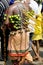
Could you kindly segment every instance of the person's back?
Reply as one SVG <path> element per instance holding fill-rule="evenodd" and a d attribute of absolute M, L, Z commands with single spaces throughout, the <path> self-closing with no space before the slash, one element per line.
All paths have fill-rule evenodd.
<path fill-rule="evenodd" d="M 20 1 L 19 3 L 18 2 L 12 5 L 8 8 L 8 10 L 6 11 L 7 17 L 4 23 L 5 23 L 5 25 L 8 25 L 9 28 L 10 28 L 11 31 L 10 33 L 12 33 L 12 34 L 10 34 L 10 36 L 9 36 L 9 41 L 8 41 L 8 51 L 10 52 L 8 53 L 10 58 L 12 57 L 12 59 L 11 60 L 15 60 L 15 57 L 18 61 L 19 57 L 21 58 L 21 57 L 23 57 L 24 55 L 27 55 L 25 56 L 26 59 L 31 62 L 33 61 L 31 54 L 28 52 L 29 49 L 28 48 L 29 48 L 29 32 L 26 30 L 27 28 L 26 27 L 29 27 L 26 25 L 26 27 L 23 25 L 23 22 L 25 22 L 24 19 L 25 17 L 23 13 L 23 10 L 29 10 L 30 11 L 31 8 L 29 6 L 25 6 L 28 5 L 27 3 L 21 3 Z M 15 29 L 14 30 L 11 30 L 11 27 L 14 27 L 15 28 L 15 24 L 13 22 L 14 26 L 13 25 L 10 27 L 9 25 L 12 24 L 10 23 L 9 17 L 14 16 L 15 17 L 15 14 L 16 16 L 19 14 L 19 16 L 21 17 L 22 20 L 19 21 L 21 22 L 21 26 L 20 26 L 22 28 L 18 29 L 15 31 Z M 18 59 L 17 59 L 17 56 L 18 56 Z M 16 28 L 18 27 L 16 26 Z M 18 22 L 18 21 L 15 21 Z M 27 4 L 25 5 L 25 4 Z M 13 21 L 14 21 L 15 19 Z M 19 24 L 19 23 L 17 25 Z M 15 33 L 17 33 L 15 34 Z M 10 45 L 12 45 L 10 46 Z M 24 27 L 24 28 L 23 28 Z M 25 28 L 25 29 L 24 29 Z M 11 42 L 11 43 L 10 43 Z M 27 54 L 28 53 L 28 54 Z M 16 56 L 16 57 L 15 56 Z"/>

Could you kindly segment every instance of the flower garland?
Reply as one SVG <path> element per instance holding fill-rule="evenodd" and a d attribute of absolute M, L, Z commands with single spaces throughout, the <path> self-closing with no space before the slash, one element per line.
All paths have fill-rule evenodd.
<path fill-rule="evenodd" d="M 9 16 L 9 21 L 12 25 L 13 23 L 13 27 L 16 31 L 17 30 L 21 28 L 21 21 L 20 23 L 21 19 L 21 18 L 19 14 L 17 15 L 15 15 Z"/>
<path fill-rule="evenodd" d="M 20 20 L 21 22 L 21 18 L 19 14 L 17 15 L 13 15 L 9 16 L 9 23 L 12 24 L 14 29 L 17 30 L 21 28 L 21 24 Z M 5 13 L 4 16 L 4 20 L 6 20 L 7 15 Z"/>
<path fill-rule="evenodd" d="M 22 29 L 21 28 L 21 18 L 19 14 L 15 14 L 17 15 L 13 15 L 9 16 L 9 23 L 13 25 L 11 26 L 16 30 Z M 25 16 L 26 17 L 22 19 L 24 19 L 24 22 L 22 22 L 23 26 L 26 27 L 28 26 L 29 22 L 29 17 Z M 34 13 L 34 11 L 26 11 L 27 14 L 33 17 Z M 7 16 L 7 14 L 4 14 L 4 20 L 6 20 Z"/>

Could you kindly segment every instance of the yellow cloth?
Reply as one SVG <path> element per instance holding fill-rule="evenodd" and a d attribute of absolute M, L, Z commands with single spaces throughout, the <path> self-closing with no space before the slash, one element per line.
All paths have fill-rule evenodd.
<path fill-rule="evenodd" d="M 42 15 L 42 25 L 41 23 L 42 29 L 42 41 L 43 39 L 43 12 Z"/>
<path fill-rule="evenodd" d="M 37 18 L 35 23 L 36 23 L 34 26 L 34 34 L 32 38 L 32 40 L 38 40 L 42 39 L 42 28 L 41 24 L 42 22 L 42 18 L 41 13 Z"/>

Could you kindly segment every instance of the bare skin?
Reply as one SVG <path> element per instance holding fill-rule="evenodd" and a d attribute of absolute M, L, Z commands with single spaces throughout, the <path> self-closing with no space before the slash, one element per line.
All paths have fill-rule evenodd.
<path fill-rule="evenodd" d="M 34 56 L 33 60 L 36 60 L 43 61 L 43 58 L 41 56 L 40 58 L 39 51 L 39 41 L 37 41 L 36 45 L 37 44 L 35 49 L 35 45 L 34 44 L 36 43 L 32 44 L 32 48 L 34 52 L 35 56 Z M 34 42 L 35 42 L 35 41 L 34 40 Z"/>

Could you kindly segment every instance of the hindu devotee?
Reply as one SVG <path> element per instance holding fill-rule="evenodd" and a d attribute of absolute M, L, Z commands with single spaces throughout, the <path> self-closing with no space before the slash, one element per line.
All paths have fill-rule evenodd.
<path fill-rule="evenodd" d="M 20 62 L 19 64 L 23 62 L 25 59 L 29 61 L 27 62 L 32 62 L 33 60 L 31 55 L 28 50 L 29 50 L 29 33 L 28 22 L 25 22 L 28 20 L 25 20 L 29 17 L 25 18 L 26 17 L 25 13 L 29 11 L 30 13 L 32 11 L 31 7 L 27 4 L 30 4 L 29 0 L 27 0 L 23 3 L 19 2 L 15 3 L 12 5 L 7 9 L 5 14 L 6 18 L 4 24 L 7 25 L 5 26 L 9 28 L 11 32 L 10 32 L 8 44 L 8 56 L 9 56 L 11 60 L 18 60 L 16 61 L 23 60 L 21 61 Z M 22 0 L 22 2 L 23 2 L 23 1 Z"/>
<path fill-rule="evenodd" d="M 28 52 L 29 48 L 29 38 L 28 25 L 28 21 L 26 24 L 25 15 L 25 11 L 29 11 L 32 10 L 27 3 L 28 3 L 26 0 L 26 3 L 17 2 L 12 5 L 7 9 L 5 15 L 5 19 L 4 17 L 5 21 L 4 22 L 5 26 L 9 28 L 11 32 L 10 32 L 8 44 L 8 56 L 11 57 L 9 58 L 15 62 L 13 63 L 14 65 L 17 60 L 18 62 L 18 64 L 16 65 L 20 64 L 19 65 L 24 62 L 25 58 L 28 62 L 32 63 L 33 61 L 32 57 L 29 51 Z"/>
<path fill-rule="evenodd" d="M 40 13 L 41 9 L 36 1 L 32 0 L 30 0 L 30 2 L 29 6 L 31 7 L 35 14 L 33 17 L 33 19 L 37 17 Z M 34 33 L 34 29 L 37 30 L 33 27 L 35 26 L 37 25 L 35 25 L 37 21 L 34 21 L 30 19 L 29 21 L 30 23 L 28 27 L 30 28 L 30 33 L 32 33 L 34 38 L 34 34 L 33 33 Z M 30 44 L 32 48 L 36 56 L 35 58 L 34 56 L 34 59 L 38 59 L 38 60 L 42 61 L 42 59 L 35 49 L 34 44 L 31 44 L 33 42 L 30 42 Z M 36 6 L 35 7 L 35 5 L 36 5 Z M 31 40 L 32 40 L 32 39 L 31 38 Z M 38 47 L 38 46 L 37 45 L 37 47 Z M 36 49 L 37 49 L 37 48 L 36 47 Z M 39 50 L 39 49 L 38 48 L 38 50 Z"/>
<path fill-rule="evenodd" d="M 36 24 L 34 29 L 34 33 L 32 39 L 33 40 L 35 41 L 32 43 L 36 44 L 36 51 L 38 54 L 39 56 L 39 48 L 40 48 L 39 44 L 39 40 L 42 40 L 42 26 L 41 25 L 42 21 L 41 8 L 42 8 L 41 4 L 41 0 L 38 0 L 37 4 L 38 2 L 38 8 L 36 17 L 36 21 L 37 19 Z M 41 59 L 42 58 L 38 59 L 41 60 Z M 36 57 L 37 59 L 37 56 Z"/>

